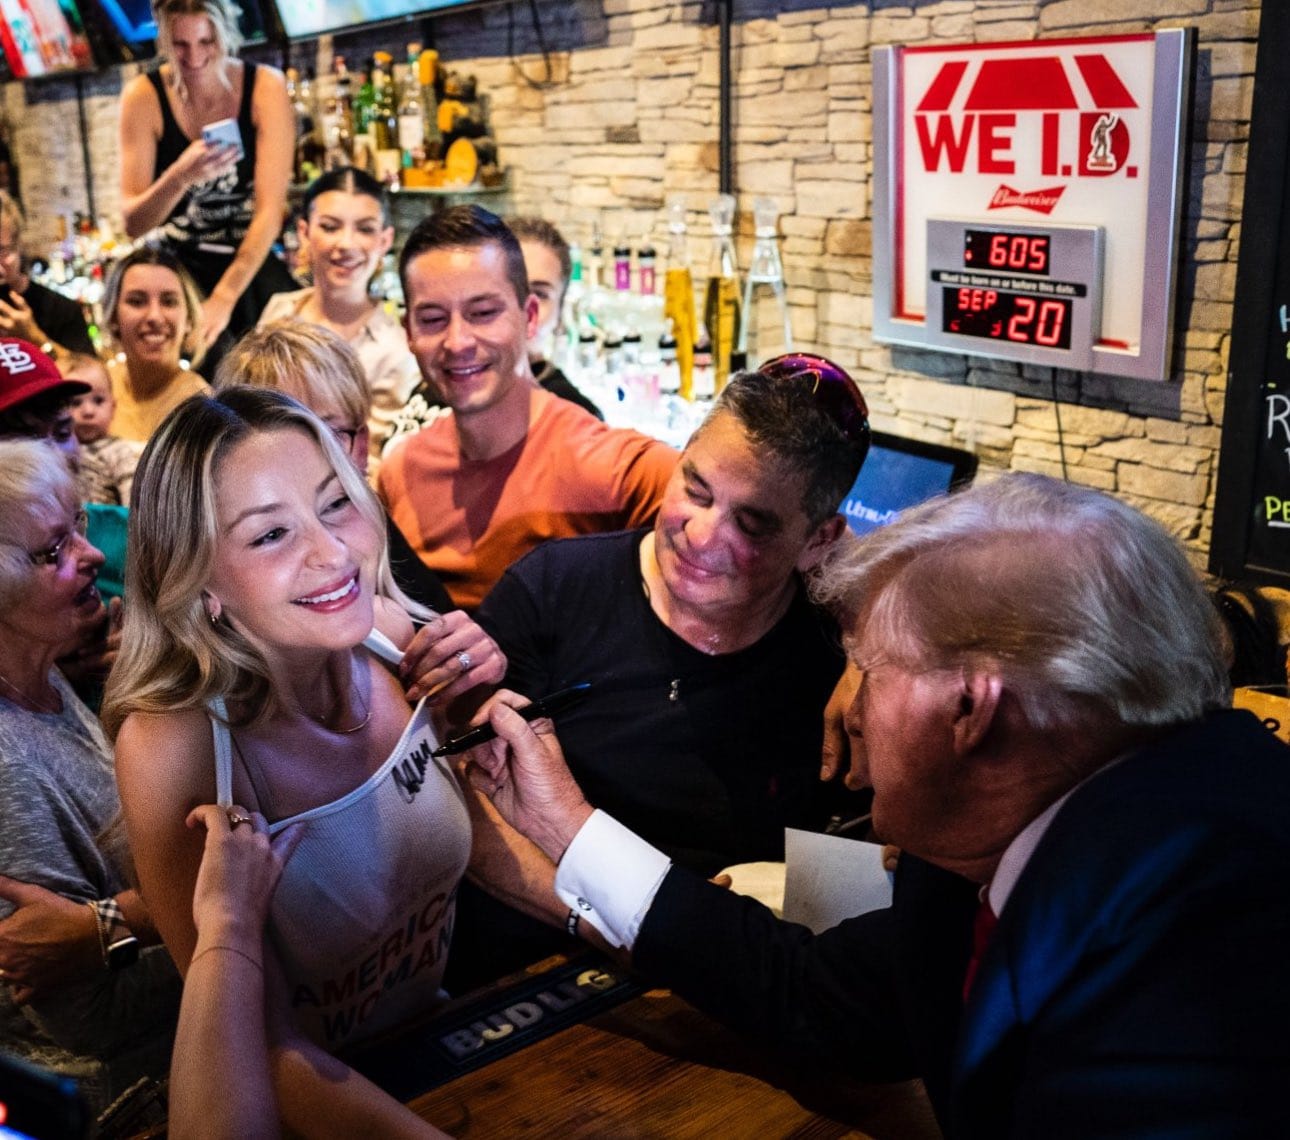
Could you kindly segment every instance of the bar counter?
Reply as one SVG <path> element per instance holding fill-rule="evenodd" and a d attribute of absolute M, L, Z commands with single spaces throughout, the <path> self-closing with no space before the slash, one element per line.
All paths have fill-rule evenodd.
<path fill-rule="evenodd" d="M 889 1137 L 901 1140 L 933 1140 L 940 1135 L 920 1082 L 882 1085 L 803 1077 L 742 1042 L 738 1037 L 667 990 L 646 989 L 618 967 L 596 956 L 539 963 L 522 978 L 461 999 L 434 1021 L 402 1033 L 350 1060 L 429 1122 L 456 1137 L 619 1137 L 660 1138 Z"/>

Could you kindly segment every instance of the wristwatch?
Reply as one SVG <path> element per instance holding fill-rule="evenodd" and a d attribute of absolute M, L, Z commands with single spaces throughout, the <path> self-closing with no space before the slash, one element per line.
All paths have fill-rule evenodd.
<path fill-rule="evenodd" d="M 112 898 L 88 902 L 95 916 L 104 966 L 111 971 L 116 971 L 134 964 L 139 956 L 140 944 L 127 925 L 120 905 Z"/>

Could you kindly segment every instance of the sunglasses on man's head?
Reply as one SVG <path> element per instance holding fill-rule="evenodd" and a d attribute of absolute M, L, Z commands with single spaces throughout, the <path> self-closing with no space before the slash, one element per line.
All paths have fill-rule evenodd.
<path fill-rule="evenodd" d="M 812 383 L 811 392 L 818 406 L 829 416 L 850 442 L 867 445 L 869 441 L 869 426 L 867 405 L 857 385 L 845 371 L 825 358 L 813 354 L 791 353 L 776 357 L 759 366 L 758 371 L 777 382 L 806 381 Z"/>

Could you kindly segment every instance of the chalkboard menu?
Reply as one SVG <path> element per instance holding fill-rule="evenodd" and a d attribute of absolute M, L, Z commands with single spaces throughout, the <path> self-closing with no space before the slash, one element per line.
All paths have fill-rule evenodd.
<path fill-rule="evenodd" d="M 1290 85 L 1286 82 L 1285 61 L 1290 52 L 1290 4 L 1262 5 L 1228 379 L 1209 570 L 1228 578 L 1247 578 L 1290 587 L 1290 162 Z"/>

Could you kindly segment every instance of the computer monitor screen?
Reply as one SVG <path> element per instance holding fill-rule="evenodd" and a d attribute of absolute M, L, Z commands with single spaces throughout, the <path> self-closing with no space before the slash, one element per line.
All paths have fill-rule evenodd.
<path fill-rule="evenodd" d="M 8 69 L 16 79 L 34 78 L 58 73 L 94 70 L 95 62 L 81 15 L 74 0 L 0 0 L 0 42 Z"/>
<path fill-rule="evenodd" d="M 860 473 L 839 509 L 854 532 L 863 534 L 893 519 L 903 510 L 970 481 L 975 474 L 977 458 L 965 450 L 925 443 L 874 431 L 870 449 Z"/>
<path fill-rule="evenodd" d="M 290 38 L 305 37 L 343 30 L 357 25 L 405 18 L 460 6 L 478 0 L 278 0 L 277 7 L 285 34 Z"/>

